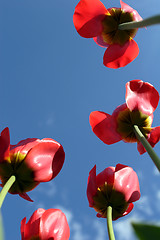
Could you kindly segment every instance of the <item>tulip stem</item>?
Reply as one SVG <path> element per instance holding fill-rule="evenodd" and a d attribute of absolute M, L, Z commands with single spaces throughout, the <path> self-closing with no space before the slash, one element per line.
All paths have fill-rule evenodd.
<path fill-rule="evenodd" d="M 112 223 L 112 208 L 113 207 L 109 206 L 107 208 L 107 226 L 109 238 L 109 240 L 115 240 L 115 239 Z"/>
<path fill-rule="evenodd" d="M 11 176 L 5 184 L 2 189 L 0 193 L 0 208 L 1 208 L 6 195 L 13 184 L 15 182 L 16 178 L 15 176 Z"/>
<path fill-rule="evenodd" d="M 141 28 L 152 25 L 159 24 L 160 24 L 160 15 L 155 15 L 157 16 L 150 17 L 143 20 L 138 21 L 134 21 L 125 23 L 119 24 L 118 29 L 121 30 L 128 30 L 137 28 Z"/>
<path fill-rule="evenodd" d="M 137 125 L 134 125 L 134 131 L 136 135 L 136 136 L 138 139 L 142 144 L 145 149 L 149 155 L 150 157 L 153 161 L 159 171 L 160 171 L 160 160 L 156 153 L 155 152 L 152 147 L 144 136 L 140 130 Z"/>

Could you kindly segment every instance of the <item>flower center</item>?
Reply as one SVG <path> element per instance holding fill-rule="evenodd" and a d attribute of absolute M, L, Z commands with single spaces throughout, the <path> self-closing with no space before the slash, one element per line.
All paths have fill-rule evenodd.
<path fill-rule="evenodd" d="M 133 126 L 136 125 L 138 126 L 143 135 L 147 138 L 148 134 L 151 130 L 152 119 L 150 116 L 146 115 L 139 111 L 130 111 L 128 108 L 123 111 L 119 113 L 117 120 L 118 125 L 117 130 L 121 135 L 124 141 L 129 142 L 137 142 L 137 139 L 133 129 Z"/>
<path fill-rule="evenodd" d="M 110 8 L 112 9 L 108 9 L 108 12 L 102 22 L 103 28 L 102 37 L 104 42 L 110 45 L 115 44 L 124 45 L 127 41 L 132 39 L 135 35 L 137 31 L 137 29 L 124 30 L 120 30 L 118 29 L 118 25 L 122 23 L 134 21 L 133 13 L 126 12 L 122 10 L 119 8 Z"/>
<path fill-rule="evenodd" d="M 38 183 L 34 181 L 34 175 L 33 170 L 28 167 L 25 162 L 25 154 L 22 154 L 18 152 L 17 153 L 11 154 L 9 160 L 2 163 L 1 162 L 0 172 L 0 176 L 3 187 L 4 185 L 13 174 L 16 178 L 16 180 L 10 189 L 9 192 L 14 194 L 26 192 L 32 190 L 36 185 L 37 187 Z"/>
<path fill-rule="evenodd" d="M 125 201 L 125 197 L 122 193 L 115 190 L 112 185 L 110 185 L 105 182 L 105 183 L 103 186 L 99 187 L 95 196 L 93 197 L 94 201 L 94 209 L 104 217 L 106 218 L 107 214 L 107 207 L 110 206 L 112 207 L 112 219 L 114 220 L 118 218 L 119 217 L 121 217 L 128 207 L 129 204 Z"/>

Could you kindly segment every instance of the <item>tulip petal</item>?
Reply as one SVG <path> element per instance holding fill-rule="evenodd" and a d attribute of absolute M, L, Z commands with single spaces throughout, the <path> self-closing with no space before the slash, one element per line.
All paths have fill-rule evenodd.
<path fill-rule="evenodd" d="M 22 154 L 26 155 L 31 148 L 32 148 L 40 142 L 42 140 L 40 140 L 36 138 L 28 138 L 26 139 L 21 141 L 17 144 L 15 145 L 11 145 L 10 149 L 10 153 L 13 154 L 19 152 Z"/>
<path fill-rule="evenodd" d="M 109 46 L 109 44 L 105 43 L 103 40 L 102 36 L 100 35 L 98 36 L 93 38 L 93 39 L 96 43 L 98 45 L 102 47 L 106 47 L 105 48 Z"/>
<path fill-rule="evenodd" d="M 128 41 L 122 46 L 121 46 L 117 44 L 110 45 L 107 49 L 104 54 L 103 60 L 103 64 L 107 67 L 116 69 L 117 68 L 123 67 L 130 63 L 131 62 L 137 57 L 139 53 L 139 49 L 137 44 L 133 39 L 129 41 Z"/>
<path fill-rule="evenodd" d="M 147 140 L 153 148 L 160 140 L 160 126 L 158 127 L 152 128 L 151 132 L 148 139 Z M 137 147 L 138 150 L 141 155 L 145 153 L 146 151 L 142 144 L 140 143 L 142 142 L 138 142 Z"/>
<path fill-rule="evenodd" d="M 132 80 L 126 84 L 126 102 L 128 107 L 131 111 L 138 110 L 142 111 L 143 113 L 147 115 L 151 115 L 153 113 L 157 106 L 159 101 L 159 94 L 158 92 L 150 83 L 144 82 L 140 80 Z"/>
<path fill-rule="evenodd" d="M 109 167 L 105 169 L 100 173 L 98 174 L 96 178 L 97 186 L 98 187 L 100 187 L 106 183 L 110 185 L 113 185 L 114 184 L 114 180 L 115 168 L 113 167 Z"/>
<path fill-rule="evenodd" d="M 70 231 L 65 214 L 60 210 L 58 209 L 47 209 L 43 214 L 40 220 L 40 234 L 39 232 L 40 239 L 44 240 L 48 239 L 63 240 L 68 240 L 70 236 Z"/>
<path fill-rule="evenodd" d="M 40 143 L 39 143 L 30 150 L 27 155 L 25 159 L 27 166 L 34 170 L 35 174 L 34 176 L 34 180 L 38 182 L 44 182 L 49 181 L 55 177 L 57 176 L 57 175 L 60 171 L 62 167 L 64 162 L 65 154 L 62 146 L 57 142 L 52 139 L 46 138 L 47 139 L 42 139 Z"/>
<path fill-rule="evenodd" d="M 104 19 L 105 15 L 107 12 L 107 10 L 100 0 L 81 0 L 76 7 L 75 10 L 73 17 L 73 21 L 76 29 L 79 34 L 83 37 L 87 38 L 91 38 L 100 35 L 103 29 L 101 21 Z"/>
<path fill-rule="evenodd" d="M 110 115 L 106 113 L 99 111 L 93 111 L 95 112 L 91 112 L 89 120 L 93 131 L 97 137 L 105 143 L 109 145 L 117 142 L 121 140 L 121 139 L 120 135 L 116 132 L 116 123 L 114 118 Z"/>
<path fill-rule="evenodd" d="M 9 158 L 10 145 L 10 141 L 9 128 L 7 127 L 1 132 L 0 141 L 0 162 L 1 162 Z"/>
<path fill-rule="evenodd" d="M 97 191 L 96 175 L 96 164 L 91 170 L 89 173 L 88 181 L 87 186 L 87 197 L 89 202 L 89 206 L 92 207 L 94 205 L 93 196 L 95 196 L 95 195 Z"/>
<path fill-rule="evenodd" d="M 126 202 L 130 203 L 136 201 L 140 198 L 140 194 L 139 183 L 137 175 L 133 169 L 129 167 L 124 165 L 124 168 L 122 164 L 120 167 L 122 168 L 119 168 L 119 165 L 117 165 L 115 171 L 115 177 L 114 188 L 118 191 L 124 194 Z"/>
<path fill-rule="evenodd" d="M 27 224 L 26 221 L 26 216 L 21 222 L 21 232 L 22 240 L 32 239 L 30 238 L 34 237 L 32 238 L 39 236 L 39 231 L 40 219 L 42 215 L 45 211 L 44 209 L 40 208 L 34 212 L 28 222 Z"/>
<path fill-rule="evenodd" d="M 124 216 L 130 213 L 132 210 L 134 206 L 134 204 L 132 203 L 130 203 L 127 209 L 123 214 L 123 216 Z"/>
<path fill-rule="evenodd" d="M 31 201 L 29 202 L 33 202 L 33 200 L 29 197 L 27 193 L 19 193 L 19 196 L 26 200 Z"/>
<path fill-rule="evenodd" d="M 142 18 L 138 13 L 137 11 L 132 8 L 127 4 L 125 3 L 121 0 L 120 1 L 122 11 L 123 9 L 126 13 L 127 12 L 133 13 L 134 17 L 134 21 L 138 21 L 142 20 Z"/>

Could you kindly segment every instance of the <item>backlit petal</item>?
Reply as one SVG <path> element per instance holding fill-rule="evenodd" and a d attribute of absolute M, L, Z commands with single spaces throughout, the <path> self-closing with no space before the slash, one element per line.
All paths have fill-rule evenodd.
<path fill-rule="evenodd" d="M 155 88 L 149 83 L 141 81 L 142 80 L 132 80 L 126 84 L 126 102 L 128 107 L 131 111 L 138 110 L 142 111 L 143 113 L 147 115 L 151 115 L 153 113 L 157 106 L 159 101 L 159 94 Z"/>
<path fill-rule="evenodd" d="M 104 54 L 103 60 L 103 64 L 107 67 L 116 69 L 117 68 L 123 67 L 130 63 L 131 62 L 137 57 L 139 53 L 139 49 L 137 44 L 133 39 L 127 42 L 122 46 L 118 45 L 119 44 L 110 45 L 107 49 Z"/>
<path fill-rule="evenodd" d="M 107 10 L 100 0 L 81 0 L 76 7 L 75 10 L 73 17 L 73 21 L 76 29 L 79 34 L 83 37 L 87 38 L 91 38 L 97 36 L 101 33 L 103 28 L 102 25 L 101 21 L 104 19 L 105 15 L 106 12 L 107 14 Z"/>
<path fill-rule="evenodd" d="M 120 135 L 116 132 L 116 123 L 114 118 L 110 115 L 106 113 L 98 111 L 95 111 L 90 114 L 90 116 L 89 120 L 93 131 L 98 138 L 99 138 L 105 143 L 109 145 L 117 142 L 121 140 L 121 139 Z"/>

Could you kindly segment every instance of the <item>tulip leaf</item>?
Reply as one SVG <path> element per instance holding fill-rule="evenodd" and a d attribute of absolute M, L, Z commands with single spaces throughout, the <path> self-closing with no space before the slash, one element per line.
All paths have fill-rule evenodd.
<path fill-rule="evenodd" d="M 160 226 L 150 224 L 142 223 L 132 223 L 132 226 L 139 240 L 143 240 L 160 239 Z"/>
<path fill-rule="evenodd" d="M 3 233 L 3 225 L 1 212 L 0 210 L 0 240 L 4 240 Z"/>

